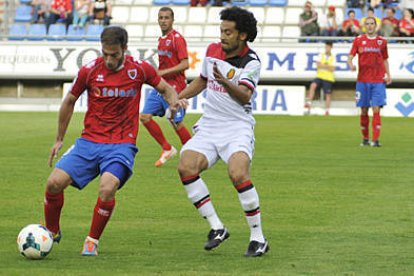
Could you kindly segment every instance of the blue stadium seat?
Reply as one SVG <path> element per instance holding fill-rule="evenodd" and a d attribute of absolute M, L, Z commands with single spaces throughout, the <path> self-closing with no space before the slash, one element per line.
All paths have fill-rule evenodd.
<path fill-rule="evenodd" d="M 266 0 L 250 0 L 250 5 L 253 6 L 266 6 L 268 1 Z"/>
<path fill-rule="evenodd" d="M 49 27 L 48 35 L 47 36 L 47 40 L 51 40 L 60 41 L 64 39 L 64 36 L 66 36 L 66 26 L 63 24 L 51 24 Z"/>
<path fill-rule="evenodd" d="M 269 0 L 268 3 L 269 6 L 287 6 L 288 2 L 288 0 Z"/>
<path fill-rule="evenodd" d="M 395 18 L 397 18 L 399 21 L 402 17 L 402 11 L 400 9 L 396 9 L 395 12 L 395 16 L 394 14 Z"/>
<path fill-rule="evenodd" d="M 374 15 L 379 18 L 382 19 L 383 17 L 383 9 L 381 8 L 378 8 L 374 9 Z"/>
<path fill-rule="evenodd" d="M 232 2 L 231 2 L 233 6 L 245 6 L 249 4 L 249 0 L 232 0 Z"/>
<path fill-rule="evenodd" d="M 26 25 L 24 24 L 12 24 L 9 30 L 8 39 L 11 40 L 24 40 L 26 37 L 26 31 L 27 33 Z"/>
<path fill-rule="evenodd" d="M 174 5 L 189 6 L 190 4 L 190 0 L 172 0 L 172 4 Z"/>
<path fill-rule="evenodd" d="M 84 38 L 88 41 L 98 41 L 100 40 L 100 36 L 104 28 L 103 25 L 99 25 L 99 24 L 92 25 L 90 24 L 87 29 L 86 34 L 86 38 Z"/>
<path fill-rule="evenodd" d="M 153 4 L 156 5 L 169 5 L 171 4 L 171 0 L 153 0 Z"/>
<path fill-rule="evenodd" d="M 28 40 L 44 40 L 46 36 L 47 33 L 46 26 L 45 24 L 31 24 L 29 28 L 28 34 L 27 37 Z"/>
<path fill-rule="evenodd" d="M 32 7 L 27 5 L 22 5 L 17 7 L 15 13 L 15 17 L 14 21 L 17 22 L 31 22 L 32 18 L 31 11 L 32 13 Z"/>
<path fill-rule="evenodd" d="M 85 33 L 85 28 L 77 28 L 75 29 L 73 25 L 69 25 L 68 27 L 67 34 L 67 38 L 65 38 L 69 41 L 80 41 L 84 39 Z"/>
<path fill-rule="evenodd" d="M 31 0 L 21 0 L 19 1 L 21 5 L 28 5 L 33 1 Z"/>

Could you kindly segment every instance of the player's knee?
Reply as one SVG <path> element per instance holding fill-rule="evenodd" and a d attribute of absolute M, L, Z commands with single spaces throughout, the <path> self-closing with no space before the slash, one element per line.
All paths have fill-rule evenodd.
<path fill-rule="evenodd" d="M 150 121 L 151 119 L 151 115 L 149 114 L 140 114 L 140 118 L 139 116 L 141 123 L 142 123 L 144 124 Z"/>
<path fill-rule="evenodd" d="M 63 191 L 65 186 L 60 180 L 59 182 L 59 178 L 58 178 L 53 175 L 49 176 L 49 177 L 47 181 L 46 190 L 46 191 L 51 194 L 57 194 Z"/>
<path fill-rule="evenodd" d="M 240 184 L 249 179 L 249 178 L 248 174 L 239 170 L 229 170 L 229 176 L 233 184 L 236 185 Z"/>
<path fill-rule="evenodd" d="M 115 196 L 116 190 L 117 189 L 112 187 L 106 186 L 102 186 L 104 187 L 100 187 L 99 192 L 99 196 L 101 200 L 106 202 L 112 200 Z"/>
<path fill-rule="evenodd" d="M 180 161 L 177 169 L 180 176 L 181 177 L 189 176 L 198 174 L 199 172 L 194 164 L 194 163 L 186 161 L 188 160 L 181 159 Z"/>

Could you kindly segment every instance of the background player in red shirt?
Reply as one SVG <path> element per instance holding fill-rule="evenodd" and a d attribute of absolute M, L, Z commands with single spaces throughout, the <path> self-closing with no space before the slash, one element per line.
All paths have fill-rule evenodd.
<path fill-rule="evenodd" d="M 82 255 L 97 255 L 97 248 L 99 239 L 111 215 L 115 205 L 115 194 L 131 176 L 134 163 L 134 158 L 138 150 L 135 145 L 138 131 L 139 106 L 141 93 L 141 86 L 146 83 L 156 88 L 169 102 L 173 114 L 177 107 L 177 96 L 173 88 L 160 77 L 152 66 L 144 61 L 136 60 L 132 57 L 125 54 L 128 38 L 127 32 L 122 27 L 106 27 L 101 35 L 102 52 L 103 56 L 82 67 L 74 81 L 71 89 L 63 101 L 59 112 L 58 129 L 55 143 L 51 150 L 48 162 L 51 167 L 53 158 L 57 156 L 60 149 L 78 97 L 86 90 L 88 94 L 88 109 L 84 119 L 84 129 L 80 138 L 76 142 L 61 158 L 47 180 L 44 208 L 46 226 L 52 233 L 56 242 L 60 241 L 61 235 L 59 222 L 64 200 L 63 190 L 71 185 L 81 190 L 100 174 L 99 195 L 93 214 L 92 222 L 88 236 L 85 241 Z"/>
<path fill-rule="evenodd" d="M 380 108 L 386 104 L 386 96 L 385 85 L 391 83 L 391 77 L 389 69 L 388 58 L 387 41 L 382 37 L 376 35 L 376 20 L 372 17 L 368 17 L 365 22 L 366 30 L 366 34 L 361 35 L 354 39 L 347 63 L 353 72 L 356 68 L 352 61 L 356 54 L 358 54 L 358 76 L 356 86 L 356 101 L 357 107 L 361 107 L 360 122 L 363 138 L 361 146 L 367 146 L 380 147 L 379 139 L 381 126 Z M 373 108 L 373 118 L 372 125 L 373 131 L 371 144 L 369 141 L 369 114 L 368 116 L 369 107 Z"/>
<path fill-rule="evenodd" d="M 173 29 L 174 15 L 173 10 L 168 7 L 163 7 L 159 10 L 158 17 L 158 22 L 162 32 L 162 37 L 159 38 L 158 45 L 159 67 L 158 74 L 161 76 L 179 93 L 186 87 L 186 79 L 184 71 L 189 68 L 187 48 L 186 42 L 182 35 Z M 166 139 L 160 127 L 152 118 L 152 116 L 164 116 L 168 108 L 168 104 L 160 95 L 157 91 L 154 90 L 149 93 L 145 103 L 144 108 L 140 116 L 140 120 L 147 129 L 153 138 L 159 143 L 162 148 L 162 152 L 159 159 L 154 165 L 158 167 L 161 166 L 170 158 L 176 155 L 177 151 Z M 183 122 L 185 114 L 185 109 L 179 109 L 171 122 L 183 145 L 192 137 Z"/>

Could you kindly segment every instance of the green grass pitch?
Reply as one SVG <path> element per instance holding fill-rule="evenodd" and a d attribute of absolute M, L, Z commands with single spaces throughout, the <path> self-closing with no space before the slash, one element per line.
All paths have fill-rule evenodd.
<path fill-rule="evenodd" d="M 413 175 L 414 153 L 413 147 L 414 123 L 413 118 L 384 118 L 381 138 L 382 148 L 360 148 L 359 117 L 320 117 L 256 116 L 256 149 L 251 172 L 253 182 L 259 191 L 264 231 L 270 243 L 271 250 L 263 258 L 249 259 L 242 256 L 248 245 L 249 231 L 235 191 L 228 178 L 223 162 L 203 174 L 216 209 L 231 233 L 231 238 L 215 251 L 205 252 L 203 247 L 209 228 L 189 201 L 176 171 L 177 157 L 160 169 L 153 166 L 161 150 L 141 126 L 138 143 L 140 151 L 137 156 L 134 175 L 118 194 L 116 210 L 101 239 L 99 257 L 80 257 L 80 251 L 91 222 L 92 211 L 97 197 L 97 180 L 80 192 L 73 188 L 66 189 L 61 222 L 63 238 L 46 259 L 39 261 L 26 260 L 17 252 L 16 237 L 22 227 L 31 223 L 37 223 L 42 219 L 44 186 L 51 169 L 47 168 L 47 157 L 56 135 L 57 113 L 0 113 L 0 234 L 0 274 L 7 275 L 124 275 L 128 274 L 139 275 L 157 274 L 170 275 L 412 275 L 414 271 L 414 179 Z M 65 139 L 64 150 L 68 148 L 79 135 L 82 127 L 83 114 L 75 114 Z M 169 140 L 179 148 L 179 141 L 164 119 L 159 120 Z M 198 115 L 189 115 L 186 122 L 189 127 L 197 120 Z"/>

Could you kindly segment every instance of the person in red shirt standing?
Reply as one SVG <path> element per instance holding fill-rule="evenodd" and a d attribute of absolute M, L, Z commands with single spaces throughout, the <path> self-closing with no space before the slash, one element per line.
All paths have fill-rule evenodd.
<path fill-rule="evenodd" d="M 54 159 L 62 147 L 65 134 L 74 110 L 75 103 L 79 97 L 85 90 L 88 95 L 88 110 L 85 115 L 84 122 L 84 129 L 80 138 L 63 155 L 48 178 L 46 187 L 44 209 L 46 227 L 53 235 L 55 242 L 59 242 L 61 238 L 59 220 L 64 201 L 64 190 L 71 185 L 81 190 L 100 174 L 99 195 L 93 214 L 92 223 L 82 251 L 82 255 L 93 256 L 98 255 L 97 248 L 100 236 L 110 218 L 115 205 L 115 192 L 121 188 L 132 174 L 135 156 L 137 152 L 136 143 L 138 128 L 139 107 L 141 92 L 141 86 L 146 83 L 156 88 L 166 99 L 169 103 L 173 115 L 178 105 L 177 96 L 173 88 L 160 77 L 152 66 L 145 61 L 137 60 L 124 53 L 127 49 L 128 34 L 123 28 L 114 26 L 105 28 L 101 35 L 102 52 L 103 56 L 98 58 L 81 68 L 60 108 L 56 140 L 51 150 L 48 162 L 51 168 Z"/>
<path fill-rule="evenodd" d="M 173 10 L 168 7 L 163 7 L 159 10 L 158 17 L 158 22 L 162 32 L 162 36 L 158 39 L 158 47 L 159 65 L 158 74 L 161 76 L 179 93 L 186 87 L 186 78 L 184 72 L 189 66 L 187 48 L 186 42 L 182 35 L 173 29 L 174 15 Z M 168 104 L 157 91 L 153 90 L 148 95 L 145 102 L 144 108 L 140 116 L 140 120 L 147 129 L 152 137 L 155 139 L 162 148 L 162 152 L 159 159 L 155 162 L 155 166 L 160 167 L 169 159 L 176 155 L 177 151 L 166 139 L 159 125 L 153 120 L 152 116 L 164 116 L 168 109 Z M 181 141 L 183 145 L 191 138 L 191 135 L 185 126 L 183 122 L 185 115 L 185 109 L 179 109 L 174 119 L 170 121 Z"/>
<path fill-rule="evenodd" d="M 361 108 L 360 122 L 363 138 L 361 146 L 367 146 L 380 147 L 379 139 L 381 126 L 380 108 L 386 105 L 386 96 L 385 85 L 391 83 L 391 78 L 388 61 L 388 57 L 387 40 L 380 36 L 376 35 L 376 21 L 374 17 L 368 17 L 365 21 L 366 33 L 355 38 L 348 58 L 348 64 L 351 70 L 355 71 L 356 67 L 353 63 L 353 59 L 358 53 L 358 74 L 356 86 L 356 105 Z M 371 144 L 369 141 L 369 118 L 368 111 L 371 106 L 373 110 L 373 118 L 372 125 L 373 131 Z"/>

